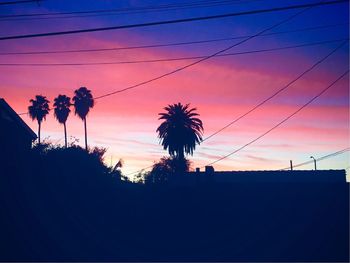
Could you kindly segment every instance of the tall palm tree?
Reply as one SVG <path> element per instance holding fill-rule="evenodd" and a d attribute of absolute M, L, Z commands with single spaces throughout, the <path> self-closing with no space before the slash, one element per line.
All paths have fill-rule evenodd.
<path fill-rule="evenodd" d="M 65 95 L 57 95 L 59 96 L 54 99 L 54 105 L 53 103 L 54 109 L 54 115 L 60 124 L 63 124 L 64 128 L 65 144 L 65 148 L 67 148 L 67 137 L 66 122 L 70 112 L 70 105 L 71 107 L 70 97 L 69 97 Z"/>
<path fill-rule="evenodd" d="M 46 115 L 48 114 L 50 110 L 49 105 L 49 100 L 47 100 L 45 96 L 40 95 L 36 95 L 35 99 L 31 99 L 30 101 L 31 105 L 28 107 L 29 115 L 33 121 L 37 119 L 38 125 L 38 139 L 39 145 L 41 142 L 41 125 L 42 121 L 46 119 Z"/>
<path fill-rule="evenodd" d="M 73 98 L 74 105 L 75 109 L 75 114 L 79 116 L 83 121 L 84 122 L 85 140 L 85 147 L 86 151 L 88 149 L 87 142 L 87 131 L 86 118 L 88 114 L 90 109 L 94 106 L 94 100 L 90 90 L 89 90 L 85 87 L 81 87 L 78 89 L 74 91 L 75 95 Z"/>
<path fill-rule="evenodd" d="M 192 155 L 195 148 L 196 144 L 200 144 L 202 140 L 203 126 L 202 121 L 198 118 L 199 114 L 195 112 L 196 108 L 189 109 L 189 104 L 183 105 L 180 103 L 177 104 L 169 105 L 163 109 L 167 111 L 164 113 L 159 113 L 160 117 L 159 120 L 164 120 L 157 129 L 159 139 L 160 137 L 160 142 L 165 150 L 168 150 L 170 155 L 180 159 L 184 159 L 184 153 Z"/>

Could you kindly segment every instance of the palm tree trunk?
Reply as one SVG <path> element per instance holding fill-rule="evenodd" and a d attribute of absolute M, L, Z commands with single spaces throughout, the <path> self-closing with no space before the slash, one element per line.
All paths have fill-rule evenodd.
<path fill-rule="evenodd" d="M 180 160 L 184 159 L 184 150 L 182 147 L 179 149 L 178 156 L 178 160 Z"/>
<path fill-rule="evenodd" d="M 65 148 L 67 148 L 67 135 L 66 126 L 66 122 L 62 123 L 64 124 L 64 129 L 65 143 Z"/>
<path fill-rule="evenodd" d="M 40 146 L 41 143 L 41 122 L 38 121 L 38 142 Z"/>
<path fill-rule="evenodd" d="M 88 150 L 87 139 L 87 129 L 86 120 L 86 116 L 84 119 L 84 123 L 85 137 L 85 149 Z"/>

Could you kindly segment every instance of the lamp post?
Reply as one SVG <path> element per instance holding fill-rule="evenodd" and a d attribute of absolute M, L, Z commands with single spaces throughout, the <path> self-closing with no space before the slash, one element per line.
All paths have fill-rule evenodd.
<path fill-rule="evenodd" d="M 316 159 L 312 156 L 309 157 L 314 160 L 314 166 L 315 172 L 317 170 L 316 161 Z"/>

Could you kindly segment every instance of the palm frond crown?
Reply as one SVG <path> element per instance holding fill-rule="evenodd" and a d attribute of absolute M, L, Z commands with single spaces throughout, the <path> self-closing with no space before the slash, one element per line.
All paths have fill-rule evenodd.
<path fill-rule="evenodd" d="M 75 114 L 79 116 L 81 119 L 85 119 L 90 110 L 94 105 L 94 100 L 90 90 L 89 91 L 86 87 L 82 87 L 74 91 L 75 94 L 73 98 L 74 106 L 75 110 Z"/>
<path fill-rule="evenodd" d="M 183 105 L 180 103 L 169 105 L 163 109 L 167 111 L 158 115 L 160 115 L 159 120 L 164 120 L 157 129 L 158 135 L 160 142 L 165 150 L 168 150 L 171 156 L 176 156 L 180 158 L 184 158 L 184 153 L 192 155 L 195 148 L 197 143 L 198 145 L 202 141 L 203 125 L 202 121 L 198 118 L 199 114 L 196 112 L 196 108 L 189 108 L 189 104 Z"/>
<path fill-rule="evenodd" d="M 28 108 L 29 115 L 32 120 L 37 120 L 39 124 L 40 123 L 45 119 L 46 119 L 46 115 L 48 114 L 50 110 L 49 105 L 49 100 L 44 96 L 40 95 L 36 95 L 35 99 L 31 99 L 30 101 L 31 105 Z"/>
<path fill-rule="evenodd" d="M 64 124 L 67 120 L 68 117 L 71 110 L 70 109 L 71 104 L 70 97 L 69 97 L 65 95 L 60 95 L 54 99 L 54 105 L 53 103 L 54 109 L 54 115 L 56 119 L 57 119 L 59 123 Z"/>

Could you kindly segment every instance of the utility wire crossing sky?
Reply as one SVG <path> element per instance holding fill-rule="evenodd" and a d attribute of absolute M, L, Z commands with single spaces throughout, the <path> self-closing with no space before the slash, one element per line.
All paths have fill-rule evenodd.
<path fill-rule="evenodd" d="M 160 124 L 157 114 L 168 104 L 180 102 L 196 107 L 204 124 L 205 144 L 198 146 L 191 159 L 194 167 L 202 167 L 206 164 L 215 164 L 215 170 L 239 170 L 277 169 L 291 160 L 304 164 L 312 156 L 323 156 L 348 146 L 349 102 L 348 79 L 344 70 L 349 68 L 348 51 L 349 26 L 347 22 L 349 18 L 348 1 L 283 1 L 283 7 L 281 1 L 218 1 L 168 2 L 134 6 L 126 1 L 84 1 L 64 2 L 59 7 L 56 1 L 47 0 L 37 4 L 26 3 L 0 6 L 0 21 L 3 29 L 0 43 L 2 71 L 0 93 L 18 112 L 25 112 L 31 98 L 38 94 L 46 95 L 51 102 L 59 94 L 65 94 L 71 97 L 74 89 L 84 85 L 92 90 L 96 103 L 88 117 L 89 145 L 107 147 L 108 159 L 115 163 L 121 158 L 125 160 L 124 172 L 138 171 L 167 154 L 159 144 L 155 130 Z M 51 113 L 42 128 L 42 132 L 56 142 L 62 135 L 62 127 L 56 122 Z M 67 122 L 68 134 L 82 141 L 83 135 L 82 124 L 72 113 Z M 325 160 L 322 165 L 326 168 L 343 168 L 348 166 L 348 152 Z M 36 125 L 23 113 L 24 120 L 36 131 Z M 323 96 L 314 97 L 335 81 Z M 49 18 L 43 23 L 39 18 Z M 75 15 L 61 20 L 66 15 Z M 242 142 L 248 142 L 242 149 Z M 126 96 L 113 96 L 122 93 Z M 267 134 L 278 128 L 274 133 Z"/>

